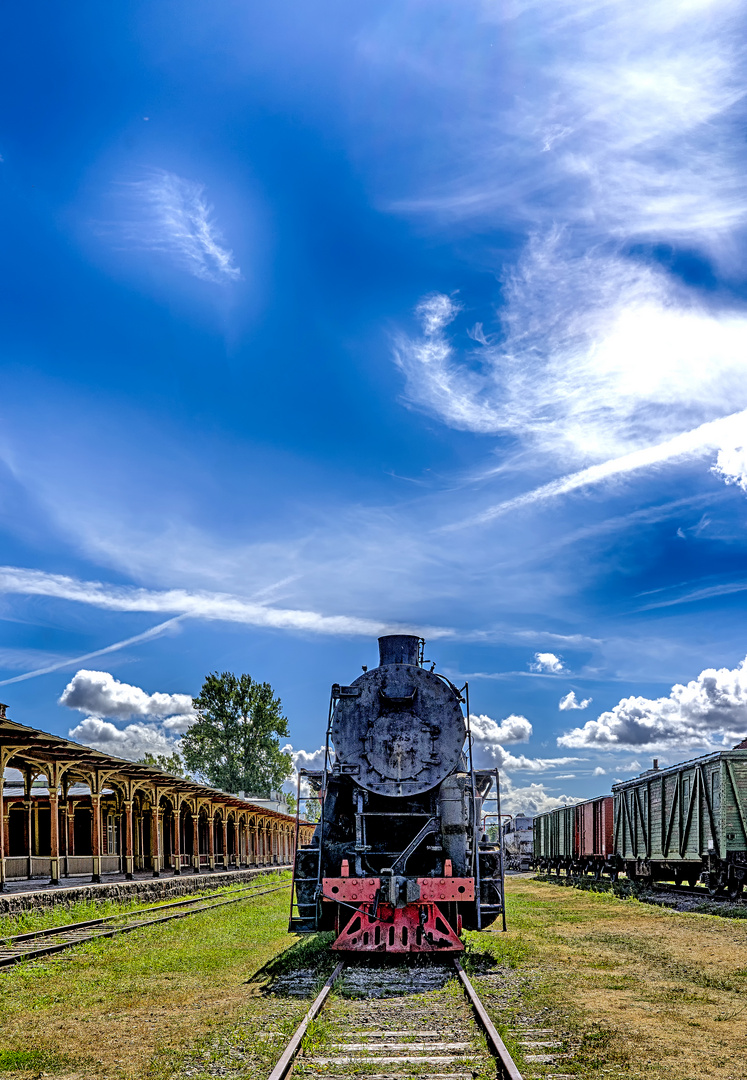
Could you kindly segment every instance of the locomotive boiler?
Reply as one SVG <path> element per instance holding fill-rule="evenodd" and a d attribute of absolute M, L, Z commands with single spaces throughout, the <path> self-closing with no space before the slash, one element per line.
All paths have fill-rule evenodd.
<path fill-rule="evenodd" d="M 467 686 L 458 687 L 423 663 L 423 639 L 405 634 L 379 638 L 380 664 L 346 685 L 332 685 L 323 770 L 301 770 L 299 777 L 299 815 L 303 801 L 301 782 L 307 780 L 320 814 L 311 844 L 296 850 L 290 930 L 299 933 L 333 929 L 338 934 L 332 948 L 339 951 L 387 953 L 460 952 L 460 930 L 484 928 L 504 914 L 501 845 L 488 841 L 485 827 L 500 837 L 499 779 L 497 772 L 473 768 Z"/>

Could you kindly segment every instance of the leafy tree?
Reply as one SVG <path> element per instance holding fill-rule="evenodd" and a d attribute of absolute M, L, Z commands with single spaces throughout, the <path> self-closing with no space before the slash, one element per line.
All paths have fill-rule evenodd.
<path fill-rule="evenodd" d="M 283 794 L 290 814 L 296 814 L 297 804 L 296 796 L 291 793 L 284 792 Z"/>
<path fill-rule="evenodd" d="M 281 700 L 275 696 L 269 683 L 257 683 L 247 673 L 237 676 L 230 672 L 213 672 L 205 678 L 199 696 L 192 700 L 198 717 L 182 738 L 181 750 L 187 767 L 206 779 L 209 784 L 229 792 L 243 791 L 263 797 L 270 797 L 273 790 L 278 790 L 292 770 L 291 756 L 280 750 L 279 737 L 288 737 L 287 719 L 282 714 Z"/>
<path fill-rule="evenodd" d="M 321 804 L 320 800 L 316 795 L 316 793 L 312 793 L 312 796 L 302 803 L 302 815 L 310 822 L 315 823 L 320 821 L 321 817 Z"/>
<path fill-rule="evenodd" d="M 158 754 L 154 755 L 148 752 L 142 757 L 136 762 L 150 767 L 158 768 L 172 775 L 186 778 L 188 774 L 183 760 L 179 753 L 175 751 L 170 755 Z"/>

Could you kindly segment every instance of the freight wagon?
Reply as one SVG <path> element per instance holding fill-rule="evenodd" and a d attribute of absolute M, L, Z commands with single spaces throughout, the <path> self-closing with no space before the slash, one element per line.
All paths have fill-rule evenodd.
<path fill-rule="evenodd" d="M 552 871 L 559 875 L 561 871 L 583 873 L 594 873 L 598 878 L 605 868 L 611 871 L 614 867 L 612 843 L 613 821 L 611 796 L 603 796 L 572 806 L 562 807 L 545 814 L 538 815 L 534 820 L 534 863 L 537 868 Z"/>
<path fill-rule="evenodd" d="M 712 894 L 725 890 L 733 899 L 740 895 L 747 877 L 747 749 L 740 748 L 719 752 L 663 769 L 655 767 L 634 779 L 613 785 L 614 813 L 614 848 L 619 863 L 633 880 L 672 880 L 693 885 L 702 878 Z"/>

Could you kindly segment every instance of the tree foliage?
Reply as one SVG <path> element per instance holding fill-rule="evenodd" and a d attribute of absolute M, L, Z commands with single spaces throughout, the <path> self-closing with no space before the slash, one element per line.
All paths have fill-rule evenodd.
<path fill-rule="evenodd" d="M 156 754 L 156 755 L 146 752 L 144 756 L 138 759 L 137 763 L 160 769 L 172 775 L 185 778 L 189 776 L 183 760 L 179 753 L 175 751 L 172 755 Z"/>
<path fill-rule="evenodd" d="M 262 797 L 270 797 L 273 790 L 279 789 L 292 770 L 291 755 L 280 750 L 279 738 L 288 736 L 287 718 L 283 716 L 280 699 L 276 697 L 269 683 L 257 683 L 247 674 L 236 675 L 230 672 L 214 672 L 205 677 L 199 697 L 192 699 L 198 718 L 182 738 L 181 751 L 187 767 L 201 776 L 211 785 L 229 792 L 243 791 Z"/>

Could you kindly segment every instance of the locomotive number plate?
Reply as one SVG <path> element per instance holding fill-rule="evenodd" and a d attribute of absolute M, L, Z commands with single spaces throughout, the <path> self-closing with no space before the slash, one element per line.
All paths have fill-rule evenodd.
<path fill-rule="evenodd" d="M 420 900 L 425 902 L 454 901 L 474 901 L 474 879 L 453 877 L 435 878 L 417 878 L 420 891 Z"/>
<path fill-rule="evenodd" d="M 349 902 L 372 902 L 377 891 L 380 887 L 380 878 L 364 878 L 360 879 L 349 877 L 340 877 L 338 878 L 323 878 L 323 899 L 328 901 L 335 900 Z"/>

